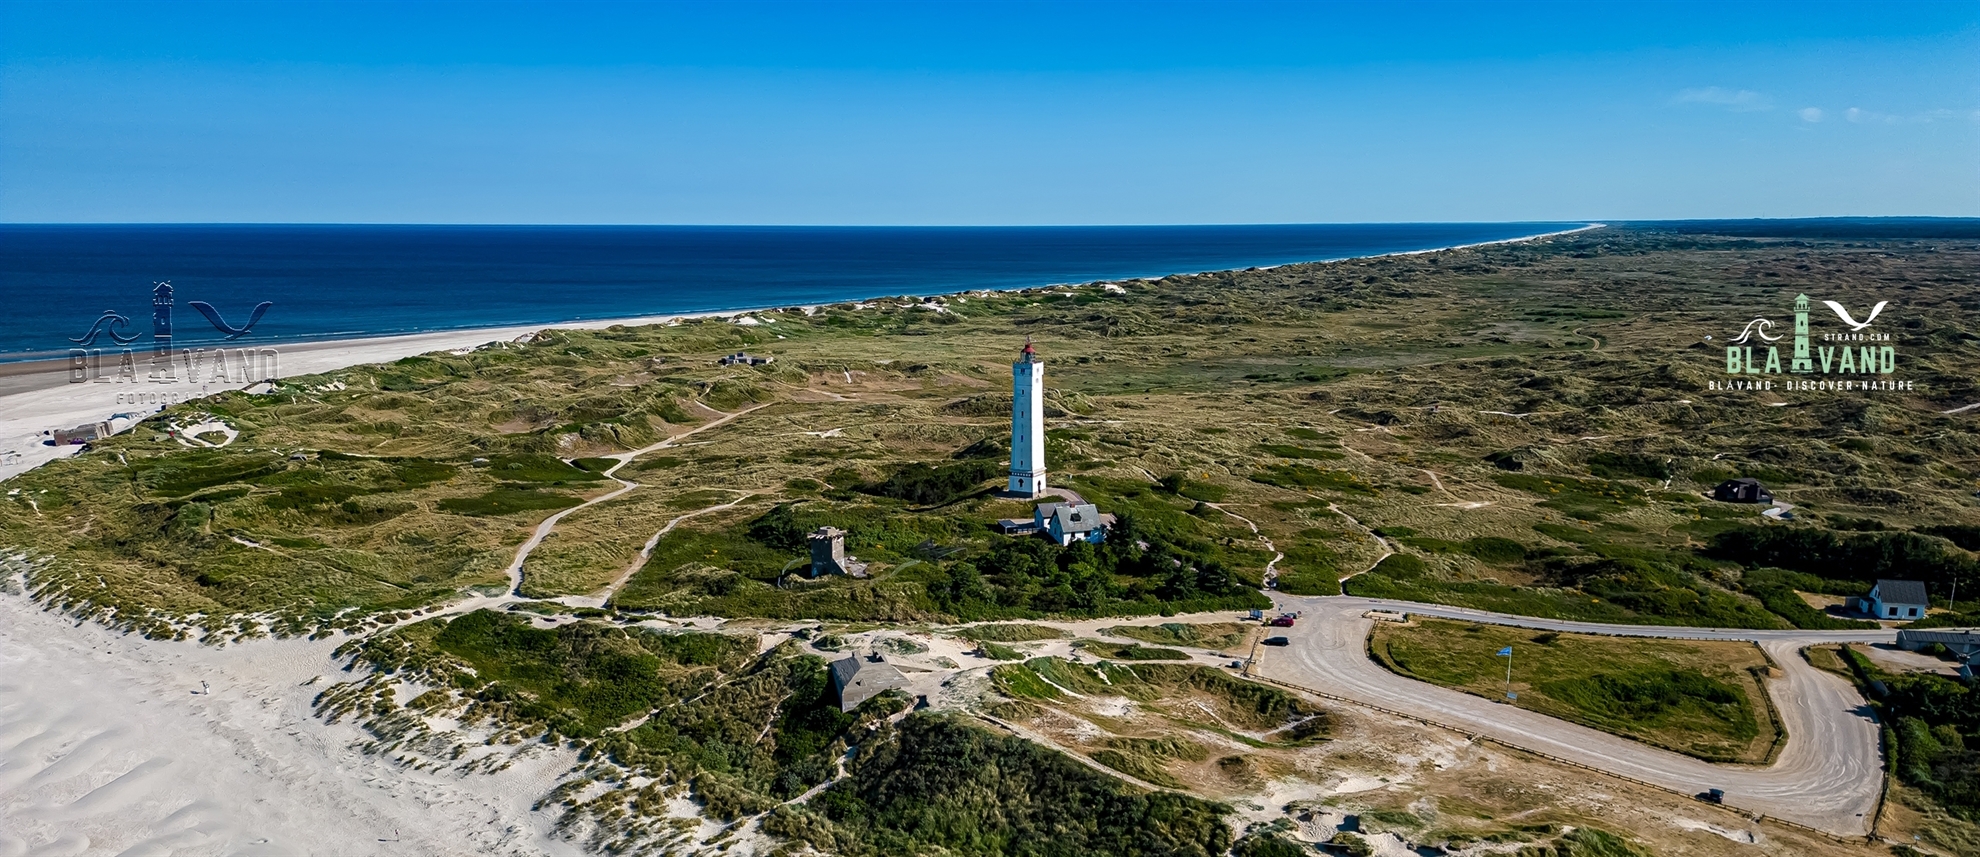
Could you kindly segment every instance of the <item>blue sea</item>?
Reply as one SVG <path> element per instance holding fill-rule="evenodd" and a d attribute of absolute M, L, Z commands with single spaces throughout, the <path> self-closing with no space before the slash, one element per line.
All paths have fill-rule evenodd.
<path fill-rule="evenodd" d="M 235 344 L 267 344 L 481 327 L 779 306 L 1151 276 L 1345 258 L 1499 240 L 1574 228 L 1582 223 L 1488 223 L 1110 227 L 546 227 L 306 225 L 0 225 L 1 362 L 65 355 L 110 310 L 129 320 L 106 331 L 150 343 L 153 283 L 169 280 L 174 290 L 174 340 L 180 345 L 218 342 L 225 334 L 188 306 L 198 300 L 230 327 L 243 328 L 258 304 L 272 304 Z M 100 334 L 93 347 L 115 347 L 110 336 Z"/>

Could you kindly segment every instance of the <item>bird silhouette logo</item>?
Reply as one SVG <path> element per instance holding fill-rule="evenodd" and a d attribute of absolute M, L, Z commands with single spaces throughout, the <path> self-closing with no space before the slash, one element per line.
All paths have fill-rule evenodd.
<path fill-rule="evenodd" d="M 1840 303 L 1832 300 L 1826 300 L 1822 302 L 1854 331 L 1861 331 L 1869 326 L 1887 305 L 1888 301 L 1880 301 L 1873 306 L 1865 320 L 1861 322 L 1856 321 Z"/>
<path fill-rule="evenodd" d="M 265 300 L 254 307 L 247 321 L 239 327 L 231 326 L 210 303 L 202 301 L 192 301 L 187 304 L 206 318 L 220 332 L 228 334 L 225 339 L 231 341 L 239 338 L 249 333 L 253 327 L 274 304 Z"/>

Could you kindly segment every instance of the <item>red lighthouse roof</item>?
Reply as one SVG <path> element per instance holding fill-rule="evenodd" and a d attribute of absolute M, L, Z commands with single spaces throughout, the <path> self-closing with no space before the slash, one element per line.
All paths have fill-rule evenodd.
<path fill-rule="evenodd" d="M 1035 349 L 1029 337 L 1027 337 L 1027 340 L 1022 350 L 1022 354 L 1029 356 L 1035 356 Z"/>

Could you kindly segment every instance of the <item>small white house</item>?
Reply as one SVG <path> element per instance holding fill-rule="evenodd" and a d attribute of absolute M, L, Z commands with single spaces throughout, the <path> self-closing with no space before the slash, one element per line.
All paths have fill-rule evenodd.
<path fill-rule="evenodd" d="M 1040 504 L 1035 511 L 1036 527 L 1061 546 L 1067 546 L 1077 540 L 1098 544 L 1104 541 L 1105 535 L 1115 522 L 1115 516 L 1101 513 L 1095 504 L 1087 503 L 1078 504 L 1053 502 Z"/>
<path fill-rule="evenodd" d="M 1858 600 L 1859 609 L 1879 619 L 1917 619 L 1926 615 L 1929 602 L 1924 584 L 1918 581 L 1894 580 L 1878 580 L 1869 593 Z"/>

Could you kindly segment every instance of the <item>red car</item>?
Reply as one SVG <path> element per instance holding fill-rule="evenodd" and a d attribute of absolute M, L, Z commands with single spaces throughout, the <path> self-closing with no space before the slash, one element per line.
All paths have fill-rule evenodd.
<path fill-rule="evenodd" d="M 1290 615 L 1282 615 L 1271 620 L 1266 624 L 1271 627 L 1293 627 L 1295 624 L 1295 618 Z"/>

